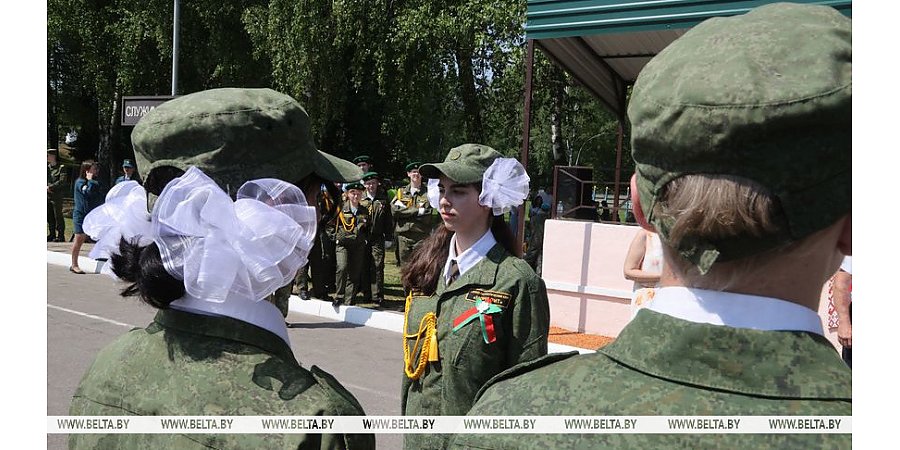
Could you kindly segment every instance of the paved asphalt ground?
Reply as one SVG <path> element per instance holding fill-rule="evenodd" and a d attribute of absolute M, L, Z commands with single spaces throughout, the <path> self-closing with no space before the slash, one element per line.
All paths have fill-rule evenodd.
<path fill-rule="evenodd" d="M 78 275 L 70 273 L 65 266 L 47 264 L 47 415 L 67 415 L 70 399 L 81 378 L 100 349 L 131 328 L 145 326 L 152 321 L 155 311 L 133 298 L 122 298 L 118 294 L 121 285 L 105 275 L 93 274 Z M 316 365 L 333 375 L 354 394 L 368 415 L 400 415 L 399 393 L 402 358 L 399 333 L 342 322 L 329 321 L 318 317 L 291 312 L 286 320 L 292 324 L 289 334 L 294 354 L 304 367 Z M 376 435 L 378 449 L 395 449 L 402 447 L 402 435 Z M 67 449 L 67 435 L 47 435 L 48 449 Z"/>

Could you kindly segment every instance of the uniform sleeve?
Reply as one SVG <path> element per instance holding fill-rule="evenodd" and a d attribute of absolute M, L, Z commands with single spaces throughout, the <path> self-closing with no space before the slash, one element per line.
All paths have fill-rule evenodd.
<path fill-rule="evenodd" d="M 100 192 L 101 188 L 100 183 L 95 180 L 86 180 L 80 187 L 82 193 L 86 196 L 92 196 Z"/>
<path fill-rule="evenodd" d="M 53 182 L 48 185 L 52 190 L 62 187 L 66 179 L 66 172 L 63 168 L 63 166 L 59 166 L 52 172 Z"/>
<path fill-rule="evenodd" d="M 394 217 L 400 219 L 409 219 L 418 216 L 418 207 L 413 206 L 405 207 L 398 206 L 395 202 L 397 201 L 395 199 L 391 204 L 391 212 Z"/>
<path fill-rule="evenodd" d="M 506 366 L 510 367 L 519 363 L 532 360 L 547 354 L 547 341 L 549 333 L 549 303 L 545 285 L 542 279 L 533 274 L 524 282 L 524 287 L 519 293 L 512 306 L 510 317 L 510 327 L 511 333 L 507 357 Z"/>

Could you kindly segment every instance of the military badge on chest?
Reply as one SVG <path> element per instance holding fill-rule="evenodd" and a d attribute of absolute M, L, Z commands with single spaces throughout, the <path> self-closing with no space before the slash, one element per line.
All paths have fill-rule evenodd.
<path fill-rule="evenodd" d="M 478 321 L 481 326 L 482 336 L 486 345 L 495 342 L 497 338 L 495 323 L 495 315 L 502 312 L 508 305 L 510 298 L 510 294 L 502 292 L 475 289 L 466 294 L 466 300 L 475 304 L 453 320 L 453 331 L 455 332 L 461 329 L 471 322 Z"/>

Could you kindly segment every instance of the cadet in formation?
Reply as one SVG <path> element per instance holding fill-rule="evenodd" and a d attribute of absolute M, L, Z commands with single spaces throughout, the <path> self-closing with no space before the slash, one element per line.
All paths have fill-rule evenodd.
<path fill-rule="evenodd" d="M 407 174 L 410 180 L 410 184 L 398 189 L 392 202 L 391 211 L 395 225 L 395 231 L 398 248 L 398 266 L 403 267 L 408 260 L 411 253 L 431 232 L 433 228 L 432 207 L 429 202 L 419 169 L 420 162 L 411 162 L 406 167 Z"/>
<path fill-rule="evenodd" d="M 337 218 L 335 233 L 337 274 L 336 275 L 337 288 L 335 298 L 332 304 L 336 307 L 345 302 L 352 305 L 357 294 L 363 291 L 362 283 L 365 278 L 367 241 L 370 225 L 369 210 L 361 205 L 360 201 L 364 187 L 359 181 L 348 184 L 346 191 L 346 200 L 343 204 Z"/>
<path fill-rule="evenodd" d="M 48 206 L 47 210 L 48 220 L 48 231 L 47 242 L 65 242 L 65 218 L 62 211 L 65 190 L 67 185 L 67 174 L 64 166 L 58 163 L 58 149 L 47 149 L 47 196 Z"/>
<path fill-rule="evenodd" d="M 380 190 L 380 178 L 377 172 L 367 172 L 363 177 L 365 192 L 359 203 L 369 211 L 370 223 L 366 254 L 367 260 L 365 278 L 369 282 L 364 282 L 364 298 L 380 305 L 384 300 L 384 274 L 385 242 L 391 239 L 393 227 L 392 217 L 388 207 L 387 199 Z"/>
<path fill-rule="evenodd" d="M 823 335 L 822 323 L 817 313 L 823 284 L 851 251 L 851 20 L 830 7 L 781 3 L 763 6 L 737 17 L 709 19 L 690 30 L 651 60 L 636 80 L 628 109 L 632 130 L 632 155 L 637 167 L 631 190 L 637 219 L 644 228 L 657 231 L 663 243 L 664 268 L 655 297 L 623 330 L 615 342 L 590 355 L 553 355 L 515 368 L 492 380 L 481 392 L 469 415 L 540 416 L 670 415 L 675 416 L 851 416 L 851 373 Z M 455 436 L 453 448 L 851 448 L 851 434 L 495 434 Z"/>
<path fill-rule="evenodd" d="M 298 271 L 294 287 L 302 300 L 309 300 L 311 296 L 321 300 L 332 301 L 327 289 L 328 285 L 327 279 L 328 275 L 325 252 L 326 248 L 334 249 L 333 234 L 334 222 L 337 206 L 332 199 L 339 196 L 337 188 L 331 183 L 324 183 L 320 188 L 317 200 L 320 213 L 314 244 L 311 250 L 308 263 Z M 326 239 L 331 240 L 329 247 L 325 242 Z M 330 228 L 332 233 L 325 233 Z M 313 287 L 309 289 L 310 282 Z"/>
<path fill-rule="evenodd" d="M 402 384 L 401 405 L 403 415 L 463 415 L 469 410 L 477 392 L 492 377 L 518 363 L 530 361 L 546 354 L 549 328 L 549 303 L 544 283 L 520 257 L 521 253 L 502 215 L 523 202 L 528 192 L 528 177 L 518 160 L 502 157 L 498 152 L 484 145 L 467 144 L 450 150 L 444 162 L 423 165 L 420 170 L 429 178 L 428 195 L 433 207 L 438 209 L 443 222 L 402 269 L 402 284 L 410 293 L 406 301 L 403 347 L 405 364 Z M 441 448 L 446 447 L 450 434 L 407 434 L 404 441 L 406 449 Z"/>
<path fill-rule="evenodd" d="M 146 115 L 132 132 L 138 165 L 147 176 L 146 189 L 134 182 L 121 183 L 111 190 L 108 203 L 88 216 L 85 226 L 99 240 L 94 250 L 109 255 L 114 275 L 128 283 L 122 294 L 137 297 L 160 311 L 148 327 L 131 331 L 101 350 L 77 388 L 69 415 L 164 415 L 168 416 L 239 415 L 313 416 L 365 415 L 359 403 L 335 378 L 317 367 L 303 368 L 294 356 L 283 317 L 272 304 L 262 299 L 289 282 L 306 259 L 316 227 L 315 197 L 323 182 L 354 180 L 362 175 L 354 164 L 315 150 L 309 131 L 309 120 L 303 108 L 289 96 L 267 89 L 226 89 L 197 92 L 167 102 Z M 375 448 L 374 435 L 310 434 L 71 434 L 69 448 L 198 448 Z M 148 191 L 155 204 L 152 215 L 146 211 Z M 223 190 L 224 185 L 237 194 L 236 202 Z"/>

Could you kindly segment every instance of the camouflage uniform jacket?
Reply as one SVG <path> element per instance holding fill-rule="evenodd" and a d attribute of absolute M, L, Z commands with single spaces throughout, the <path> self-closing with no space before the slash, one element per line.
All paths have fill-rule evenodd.
<path fill-rule="evenodd" d="M 851 373 L 825 338 L 814 333 L 794 331 L 766 331 L 695 323 L 643 309 L 614 342 L 591 355 L 554 355 L 516 367 L 492 379 L 480 392 L 470 415 L 586 415 L 590 416 L 617 415 L 630 416 L 653 415 L 703 416 L 724 415 L 824 415 L 851 416 Z M 455 435 L 452 448 L 500 449 L 539 448 L 822 448 L 846 449 L 851 447 L 850 434 L 562 434 L 531 435 Z"/>
<path fill-rule="evenodd" d="M 146 329 L 134 329 L 100 351 L 75 392 L 69 415 L 84 415 L 273 415 L 278 416 L 365 415 L 358 401 L 330 375 L 314 366 L 308 370 L 300 366 L 288 345 L 279 337 L 264 329 L 231 318 L 199 315 L 169 309 L 159 311 L 154 320 Z M 69 449 L 120 448 L 199 449 L 294 448 L 375 448 L 374 435 L 265 434 L 72 434 L 69 441 Z"/>
<path fill-rule="evenodd" d="M 373 200 L 367 197 L 363 197 L 359 204 L 368 210 L 370 226 L 369 231 L 370 241 L 375 242 L 388 240 L 392 240 L 392 231 L 393 223 L 391 214 L 389 210 L 385 208 L 386 202 L 378 197 Z"/>
<path fill-rule="evenodd" d="M 500 243 L 494 245 L 485 257 L 448 286 L 442 277 L 433 296 L 413 297 L 408 314 L 406 334 L 415 334 L 424 315 L 429 312 L 436 312 L 439 362 L 429 362 L 420 378 L 414 381 L 403 375 L 401 397 L 401 407 L 403 415 L 464 415 L 470 408 L 477 392 L 491 377 L 519 363 L 532 360 L 547 354 L 547 341 L 549 330 L 549 305 L 545 284 L 524 261 L 510 254 Z M 454 320 L 475 307 L 475 299 L 491 297 L 502 311 L 492 315 L 496 341 L 485 344 L 482 323 L 476 319 L 454 332 Z M 443 448 L 449 443 L 450 434 L 407 434 L 405 438 L 405 447 L 410 449 Z M 411 355 L 413 361 L 418 361 L 419 354 Z M 407 341 L 412 348 L 414 337 Z"/>
<path fill-rule="evenodd" d="M 360 203 L 355 214 L 353 212 L 348 199 L 342 205 L 341 210 L 336 218 L 335 231 L 335 240 L 338 245 L 348 246 L 353 245 L 364 245 L 368 236 L 368 231 L 370 224 L 369 210 Z"/>
<path fill-rule="evenodd" d="M 51 188 L 47 196 L 53 199 L 62 199 L 64 196 L 64 191 L 66 182 L 67 172 L 62 164 L 58 164 L 54 166 L 48 164 L 47 175 L 47 186 Z"/>
<path fill-rule="evenodd" d="M 427 187 L 424 182 L 414 196 L 411 192 L 411 184 L 398 189 L 394 198 L 391 202 L 391 211 L 396 227 L 396 234 L 414 240 L 422 240 L 431 233 L 434 223 L 432 216 L 433 209 L 427 197 Z M 424 215 L 419 215 L 419 208 L 424 208 Z"/>

